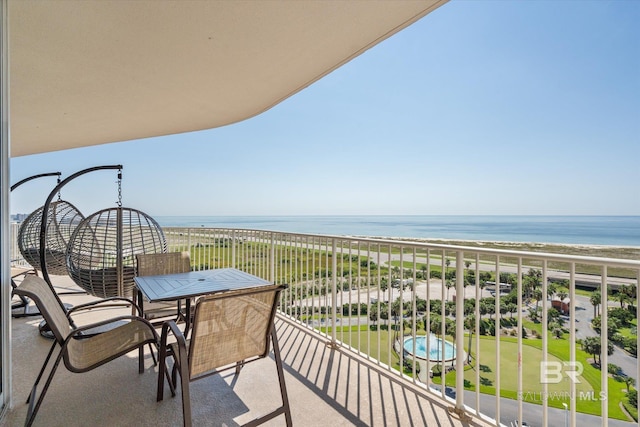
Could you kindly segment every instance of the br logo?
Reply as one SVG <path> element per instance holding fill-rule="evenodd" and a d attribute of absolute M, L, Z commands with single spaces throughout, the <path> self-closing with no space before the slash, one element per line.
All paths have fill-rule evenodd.
<path fill-rule="evenodd" d="M 562 382 L 564 376 L 568 377 L 573 383 L 577 384 L 581 382 L 578 377 L 583 373 L 583 365 L 579 362 L 543 361 L 540 365 L 540 383 L 545 384 L 556 384 Z"/>

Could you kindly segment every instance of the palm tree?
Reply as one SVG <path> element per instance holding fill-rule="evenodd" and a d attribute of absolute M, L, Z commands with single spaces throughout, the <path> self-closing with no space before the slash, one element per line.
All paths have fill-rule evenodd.
<path fill-rule="evenodd" d="M 630 302 L 633 303 L 637 296 L 636 287 L 632 285 L 622 285 L 620 289 L 620 291 L 628 295 L 629 299 Z"/>
<path fill-rule="evenodd" d="M 377 304 L 372 304 L 370 307 L 369 318 L 373 322 L 373 326 L 376 330 L 377 329 L 378 313 L 378 309 Z"/>
<path fill-rule="evenodd" d="M 472 314 L 472 315 L 465 317 L 464 324 L 465 328 L 469 331 L 469 337 L 467 357 L 467 363 L 470 364 L 471 362 L 471 352 L 472 338 L 475 327 L 476 319 L 475 320 L 475 315 Z"/>
<path fill-rule="evenodd" d="M 617 294 L 612 295 L 612 299 L 615 300 L 619 301 L 620 303 L 621 308 L 624 308 L 624 303 L 629 301 L 629 296 L 621 290 L 616 293 Z"/>
<path fill-rule="evenodd" d="M 594 307 L 594 318 L 598 317 L 598 312 L 599 306 L 601 303 L 601 295 L 600 291 L 594 291 L 591 296 L 590 298 L 590 302 Z"/>
<path fill-rule="evenodd" d="M 512 303 L 508 303 L 506 307 L 508 312 L 511 314 L 511 318 L 513 319 L 513 315 L 518 312 L 518 308 L 517 304 Z"/>
<path fill-rule="evenodd" d="M 402 307 L 400 303 L 400 298 L 398 297 L 391 305 L 390 313 L 393 318 L 394 316 L 394 318 L 396 322 L 396 330 L 398 330 L 400 322 L 400 319 L 402 319 L 403 313 Z"/>
<path fill-rule="evenodd" d="M 432 315 L 430 321 L 429 329 L 431 333 L 435 334 L 438 338 L 440 336 L 441 332 L 441 320 L 440 316 L 434 315 Z"/>
<path fill-rule="evenodd" d="M 594 363 L 601 367 L 601 362 L 600 358 L 601 352 L 601 341 L 600 337 L 593 336 L 585 338 L 582 342 L 582 349 L 586 352 L 594 357 Z M 609 355 L 613 354 L 613 344 L 610 342 L 608 342 L 607 354 Z"/>
<path fill-rule="evenodd" d="M 524 277 L 524 288 L 529 294 L 534 291 L 541 286 L 542 280 L 542 271 L 538 269 L 533 269 L 533 268 L 528 271 Z"/>
<path fill-rule="evenodd" d="M 543 297 L 542 290 L 538 288 L 535 288 L 533 291 L 533 296 L 536 300 L 536 306 L 535 308 L 537 312 L 539 304 Z"/>
<path fill-rule="evenodd" d="M 449 292 L 450 288 L 454 286 L 454 284 L 452 280 L 447 280 L 446 283 L 446 291 L 447 289 L 446 297 L 447 302 L 449 299 Z"/>
<path fill-rule="evenodd" d="M 565 290 L 560 290 L 562 291 L 557 292 L 557 295 L 560 300 L 560 301 L 564 301 L 565 298 L 567 298 L 568 294 Z"/>
<path fill-rule="evenodd" d="M 625 382 L 628 394 L 630 391 L 630 387 L 635 385 L 635 380 L 633 377 L 627 376 L 625 378 Z"/>

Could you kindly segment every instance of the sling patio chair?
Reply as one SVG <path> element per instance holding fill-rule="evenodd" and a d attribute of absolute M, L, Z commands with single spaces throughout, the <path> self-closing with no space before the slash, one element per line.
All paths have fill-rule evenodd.
<path fill-rule="evenodd" d="M 139 308 L 130 300 L 120 297 L 109 298 L 78 305 L 68 311 L 65 310 L 59 298 L 45 280 L 35 275 L 27 275 L 14 291 L 16 294 L 26 296 L 34 301 L 54 335 L 54 342 L 37 377 L 27 400 L 29 404 L 25 426 L 31 426 L 61 360 L 70 372 L 78 373 L 87 372 L 136 349 L 139 349 L 139 373 L 144 373 L 144 346 L 148 344 L 157 348 L 158 336 L 152 325 L 140 316 L 125 315 L 78 327 L 71 322 L 71 315 L 82 310 L 95 308 L 104 303 L 110 304 L 127 301 L 140 312 Z M 36 402 L 37 388 L 57 346 L 60 350 L 51 369 L 44 386 Z M 104 328 L 104 332 L 86 335 L 86 331 Z"/>
<path fill-rule="evenodd" d="M 191 271 L 190 258 L 189 252 L 183 252 L 156 253 L 148 254 L 137 254 L 136 257 L 137 276 L 149 276 L 182 273 Z M 138 289 L 138 304 L 143 312 L 144 318 L 150 321 L 155 325 L 160 325 L 169 317 L 174 316 L 177 320 L 185 316 L 181 308 L 181 301 L 161 302 L 149 303 Z"/>
<path fill-rule="evenodd" d="M 172 357 L 174 362 L 172 376 L 168 381 L 173 397 L 177 386 L 177 372 L 180 376 L 184 427 L 192 425 L 189 383 L 235 367 L 237 376 L 244 364 L 267 357 L 272 342 L 276 367 L 279 380 L 282 405 L 273 411 L 254 420 L 246 425 L 253 426 L 263 423 L 284 413 L 287 427 L 292 425 L 291 415 L 274 321 L 280 293 L 287 285 L 270 285 L 234 291 L 223 292 L 200 298 L 196 303 L 191 338 L 187 341 L 174 321 L 165 322 L 162 328 L 157 401 L 163 400 L 165 372 L 168 374 L 167 357 Z M 169 332 L 175 336 L 176 342 L 167 343 Z"/>
<path fill-rule="evenodd" d="M 39 316 L 40 314 L 36 307 L 32 306 L 28 298 L 22 295 L 15 295 L 19 299 L 11 302 L 12 317 L 18 318 L 20 317 L 35 316 Z M 12 297 L 14 296 L 13 290 L 14 290 L 18 287 L 16 279 L 20 278 L 24 279 L 28 275 L 37 275 L 37 271 L 33 268 L 30 267 L 26 268 L 11 267 L 11 275 Z"/>

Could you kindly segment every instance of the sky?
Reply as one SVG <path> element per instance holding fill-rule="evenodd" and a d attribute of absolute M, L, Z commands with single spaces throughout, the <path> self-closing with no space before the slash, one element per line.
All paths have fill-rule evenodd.
<path fill-rule="evenodd" d="M 521 1 L 453 0 L 267 112 L 243 122 L 211 130 L 13 158 L 10 162 L 12 183 L 34 174 L 59 171 L 66 177 L 87 167 L 123 164 L 122 205 L 144 211 L 152 216 L 194 215 L 640 215 L 640 24 L 640 0 L 597 1 L 575 0 Z M 100 171 L 78 177 L 63 188 L 61 197 L 77 206 L 85 216 L 116 204 L 118 196 L 115 171 Z M 11 194 L 11 213 L 28 213 L 42 205 L 55 184 L 55 178 L 43 178 L 24 185 Z"/>

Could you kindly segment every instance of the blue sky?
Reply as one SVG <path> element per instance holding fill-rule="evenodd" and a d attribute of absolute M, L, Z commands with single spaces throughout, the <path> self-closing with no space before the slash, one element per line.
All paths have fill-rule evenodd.
<path fill-rule="evenodd" d="M 156 215 L 347 215 L 378 214 L 435 215 L 458 214 L 640 215 L 640 20 L 640 1 L 452 1 L 264 114 L 243 122 L 212 130 L 14 158 L 11 162 L 11 183 L 36 173 L 60 170 L 65 177 L 86 167 L 123 163 L 123 204 Z M 117 195 L 115 171 L 101 171 L 78 178 L 64 187 L 62 197 L 76 205 L 85 215 L 114 205 Z M 56 180 L 46 178 L 26 184 L 12 194 L 11 213 L 30 212 L 42 204 Z"/>

